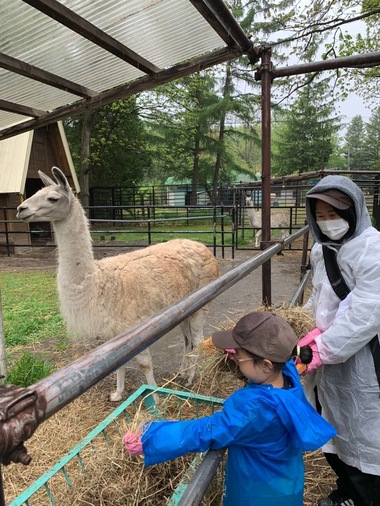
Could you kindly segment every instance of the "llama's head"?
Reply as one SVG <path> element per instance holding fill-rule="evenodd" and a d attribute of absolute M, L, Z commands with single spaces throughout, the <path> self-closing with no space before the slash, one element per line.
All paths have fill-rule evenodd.
<path fill-rule="evenodd" d="M 72 192 L 67 180 L 62 171 L 56 167 L 52 167 L 52 173 L 55 181 L 41 171 L 37 172 L 45 186 L 17 207 L 17 218 L 26 222 L 51 222 L 63 220 L 67 217 L 71 206 Z"/>
<path fill-rule="evenodd" d="M 245 201 L 247 206 L 251 206 L 253 205 L 252 198 L 251 196 L 247 195 L 245 197 Z"/>

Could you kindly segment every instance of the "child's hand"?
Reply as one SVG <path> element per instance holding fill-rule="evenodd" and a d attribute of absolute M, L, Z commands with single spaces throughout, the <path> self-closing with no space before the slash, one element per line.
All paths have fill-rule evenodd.
<path fill-rule="evenodd" d="M 143 454 L 143 450 L 141 438 L 141 432 L 133 433 L 129 430 L 128 430 L 124 436 L 125 450 L 132 456 L 142 455 Z"/>

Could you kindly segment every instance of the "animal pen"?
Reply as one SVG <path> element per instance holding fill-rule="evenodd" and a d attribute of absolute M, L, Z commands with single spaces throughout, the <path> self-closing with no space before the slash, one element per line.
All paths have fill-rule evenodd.
<path fill-rule="evenodd" d="M 37 383 L 24 389 L 3 384 L 0 405 L 0 452 L 2 464 L 19 463 L 27 465 L 31 459 L 24 444 L 45 421 L 165 334 L 186 318 L 258 267 L 262 267 L 263 304 L 271 305 L 271 257 L 308 232 L 305 226 L 279 244 L 272 244 L 270 234 L 271 171 L 270 158 L 271 120 L 270 107 L 271 85 L 276 78 L 345 67 L 360 67 L 380 65 L 380 52 L 280 68 L 273 67 L 270 47 L 254 47 L 222 0 L 178 0 L 173 4 L 168 0 L 161 3 L 167 10 L 157 11 L 164 23 L 150 25 L 150 36 L 141 40 L 141 31 L 148 23 L 153 8 L 150 1 L 121 2 L 116 7 L 122 11 L 118 19 L 105 20 L 105 11 L 110 7 L 111 15 L 117 11 L 114 1 L 93 0 L 88 11 L 86 1 L 78 5 L 70 0 L 63 4 L 50 0 L 16 0 L 4 13 L 3 25 L 8 31 L 3 39 L 7 44 L 0 57 L 0 66 L 7 71 L 2 77 L 3 87 L 7 92 L 0 102 L 0 140 L 115 101 L 245 54 L 252 65 L 260 64 L 255 76 L 261 82 L 262 104 L 262 252 L 238 267 L 137 326 L 111 340 Z M 222 455 L 209 452 L 201 463 L 179 504 L 199 504 Z M 26 55 L 25 48 L 17 47 L 17 40 L 21 40 L 27 22 L 30 36 L 37 39 L 28 40 L 29 46 L 37 50 Z M 298 300 L 308 278 L 304 276 L 293 301 Z M 127 47 L 126 34 L 132 36 L 134 49 Z M 182 22 L 186 24 L 174 33 L 169 30 Z M 78 47 L 72 47 L 73 32 L 77 38 Z M 107 34 L 95 24 L 109 27 Z M 138 5 L 137 14 L 127 10 Z M 1 492 L 0 503 L 5 505 L 5 497 Z M 165 38 L 161 33 L 164 29 L 169 32 Z M 80 75 L 79 83 L 72 80 Z M 131 18 L 137 23 L 129 25 Z"/>

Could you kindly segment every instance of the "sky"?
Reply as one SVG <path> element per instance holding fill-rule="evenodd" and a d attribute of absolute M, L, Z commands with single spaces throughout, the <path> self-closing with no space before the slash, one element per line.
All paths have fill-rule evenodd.
<path fill-rule="evenodd" d="M 341 114 L 346 116 L 349 121 L 356 115 L 361 115 L 364 121 L 368 121 L 371 114 L 371 110 L 368 105 L 369 104 L 365 104 L 362 98 L 355 94 L 351 94 L 346 101 L 337 103 L 339 108 L 340 108 Z"/>

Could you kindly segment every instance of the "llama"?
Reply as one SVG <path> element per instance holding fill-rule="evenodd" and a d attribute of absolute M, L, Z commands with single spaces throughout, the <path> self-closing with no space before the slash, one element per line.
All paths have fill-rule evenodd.
<path fill-rule="evenodd" d="M 262 233 L 261 226 L 262 228 L 262 216 L 261 209 L 256 210 L 253 204 L 251 197 L 247 196 L 246 197 L 247 212 L 251 227 L 257 229 L 256 234 L 255 243 L 255 247 L 259 247 Z M 290 224 L 290 220 L 288 212 L 282 209 L 278 208 L 271 208 L 271 227 L 274 228 L 285 227 L 289 230 Z M 283 228 L 281 230 L 281 240 L 283 240 L 289 235 L 287 230 Z"/>
<path fill-rule="evenodd" d="M 51 222 L 54 229 L 58 251 L 58 264 L 57 281 L 61 312 L 66 321 L 68 332 L 79 338 L 95 338 L 110 339 L 154 315 L 163 309 L 216 278 L 219 274 L 218 261 L 204 244 L 185 239 L 176 239 L 139 250 L 97 260 L 94 257 L 88 221 L 83 208 L 73 193 L 63 172 L 54 166 L 52 172 L 55 181 L 42 172 L 37 172 L 45 186 L 17 207 L 17 217 L 24 222 Z M 207 312 L 207 306 L 197 311 L 180 324 L 185 341 L 181 369 L 185 384 L 190 385 L 194 378 L 196 363 L 194 352 L 203 337 L 203 326 Z M 149 385 L 156 386 L 150 350 L 146 349 L 136 356 L 137 362 Z M 109 398 L 113 401 L 121 400 L 125 385 L 125 366 L 117 370 L 117 389 Z"/>

